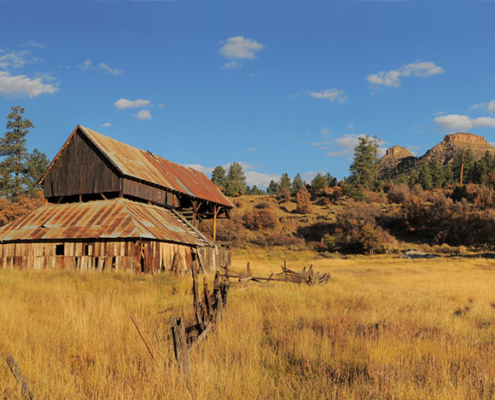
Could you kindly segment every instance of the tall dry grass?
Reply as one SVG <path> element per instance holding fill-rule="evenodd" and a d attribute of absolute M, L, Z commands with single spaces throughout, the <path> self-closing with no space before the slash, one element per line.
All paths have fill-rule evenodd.
<path fill-rule="evenodd" d="M 192 321 L 191 277 L 176 280 L 168 276 L 155 277 L 104 273 L 79 273 L 63 271 L 32 271 L 0 270 L 0 386 L 10 397 L 18 389 L 4 360 L 9 352 L 14 355 L 38 398 L 188 398 L 201 399 L 224 398 L 435 398 L 444 399 L 493 398 L 495 392 L 495 262 L 483 259 L 402 260 L 378 257 L 347 260 L 318 260 L 314 268 L 332 274 L 332 281 L 325 286 L 311 287 L 280 283 L 273 286 L 230 290 L 228 311 L 215 331 L 191 357 L 192 373 L 190 381 L 185 381 L 178 373 L 174 363 L 168 321 L 171 314 L 180 314 Z M 264 254 L 251 252 L 237 255 L 235 263 L 238 270 L 250 259 L 255 274 L 277 273 L 283 253 L 272 259 Z M 157 365 L 151 360 L 130 319 L 130 314 L 136 314 L 164 360 L 164 365 Z M 289 258 L 289 265 L 298 268 L 309 263 Z"/>

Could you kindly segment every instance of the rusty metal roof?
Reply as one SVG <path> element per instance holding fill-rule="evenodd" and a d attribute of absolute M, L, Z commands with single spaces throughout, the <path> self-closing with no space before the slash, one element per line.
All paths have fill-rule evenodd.
<path fill-rule="evenodd" d="M 0 228 L 0 242 L 81 239 L 149 239 L 198 246 L 209 246 L 213 245 L 201 233 L 176 213 L 163 207 L 136 202 L 122 198 L 117 199 L 92 201 L 84 203 L 54 204 L 46 205 L 11 223 Z"/>
<path fill-rule="evenodd" d="M 182 193 L 196 198 L 206 200 L 231 208 L 234 206 L 202 172 L 172 162 L 150 152 L 136 148 L 84 127 L 78 126 L 73 133 L 40 180 L 42 182 L 48 171 L 77 130 L 87 137 L 115 167 L 122 175 L 159 186 L 169 190 Z"/>

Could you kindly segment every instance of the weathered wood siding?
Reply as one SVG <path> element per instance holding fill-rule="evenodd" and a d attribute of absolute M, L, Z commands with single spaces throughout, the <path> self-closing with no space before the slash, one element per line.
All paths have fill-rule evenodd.
<path fill-rule="evenodd" d="M 123 194 L 131 196 L 153 202 L 159 204 L 177 208 L 180 207 L 180 203 L 178 197 L 173 193 L 157 187 L 147 184 L 133 180 L 123 178 Z"/>
<path fill-rule="evenodd" d="M 64 269 L 87 270 L 102 270 L 151 273 L 158 272 L 163 272 L 171 270 L 174 256 L 177 253 L 180 271 L 188 271 L 192 261 L 193 247 L 156 241 L 135 241 L 117 240 L 115 241 L 73 242 L 6 243 L 0 245 L 0 268 L 10 267 L 22 269 Z M 63 245 L 63 255 L 57 255 L 57 248 L 61 253 L 62 249 Z"/>
<path fill-rule="evenodd" d="M 60 155 L 57 161 L 53 164 L 44 180 L 44 193 L 46 198 L 84 194 L 93 194 L 120 191 L 120 179 L 116 172 L 100 157 L 93 145 L 88 142 L 88 139 L 83 138 L 80 133 L 76 133 L 73 138 L 67 145 Z"/>

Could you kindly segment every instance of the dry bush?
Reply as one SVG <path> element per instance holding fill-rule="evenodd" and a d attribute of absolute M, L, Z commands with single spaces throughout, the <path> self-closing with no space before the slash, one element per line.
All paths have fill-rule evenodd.
<path fill-rule="evenodd" d="M 312 213 L 312 209 L 311 198 L 310 194 L 304 185 L 298 192 L 296 196 L 296 201 L 297 205 L 296 212 L 302 214 L 308 214 Z"/>
<path fill-rule="evenodd" d="M 348 203 L 342 211 L 337 217 L 336 227 L 334 235 L 327 235 L 324 240 L 330 250 L 338 249 L 349 252 L 366 253 L 372 254 L 385 252 L 392 248 L 397 242 L 391 235 L 378 225 L 377 219 L 381 214 L 380 208 L 375 204 L 371 204 L 353 201 Z"/>
<path fill-rule="evenodd" d="M 274 228 L 278 223 L 278 219 L 274 213 L 271 209 L 253 209 L 253 210 L 244 214 L 242 218 L 244 226 L 250 230 L 254 230 Z"/>
<path fill-rule="evenodd" d="M 272 205 L 270 202 L 264 201 L 255 205 L 254 208 L 259 209 L 269 209 L 273 206 Z"/>
<path fill-rule="evenodd" d="M 305 244 L 303 239 L 287 235 L 283 233 L 276 233 L 269 235 L 258 235 L 250 241 L 254 244 L 262 246 L 281 246 L 293 248 L 303 248 Z"/>
<path fill-rule="evenodd" d="M 403 183 L 399 183 L 401 184 L 394 185 L 390 187 L 388 193 L 387 192 L 387 197 L 390 203 L 401 204 L 402 204 L 407 200 L 410 195 L 410 191 L 408 185 L 407 185 Z"/>
<path fill-rule="evenodd" d="M 18 202 L 9 202 L 4 199 L 0 199 L 0 227 L 19 218 L 44 205 L 44 200 L 43 196 L 40 191 L 36 197 L 21 196 Z"/>
<path fill-rule="evenodd" d="M 339 199 L 343 196 L 344 192 L 342 188 L 338 186 L 333 186 L 335 187 L 331 187 L 325 188 L 325 196 L 334 201 Z"/>
<path fill-rule="evenodd" d="M 283 202 L 289 202 L 291 197 L 290 192 L 289 190 L 285 188 L 281 188 L 279 194 L 279 195 Z"/>

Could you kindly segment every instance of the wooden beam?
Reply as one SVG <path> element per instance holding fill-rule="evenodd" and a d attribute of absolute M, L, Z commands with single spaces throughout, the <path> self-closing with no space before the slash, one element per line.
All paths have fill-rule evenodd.
<path fill-rule="evenodd" d="M 216 241 L 216 237 L 217 223 L 217 216 L 219 209 L 216 204 L 215 206 L 214 204 L 213 209 L 214 218 L 213 225 L 213 241 Z"/>

